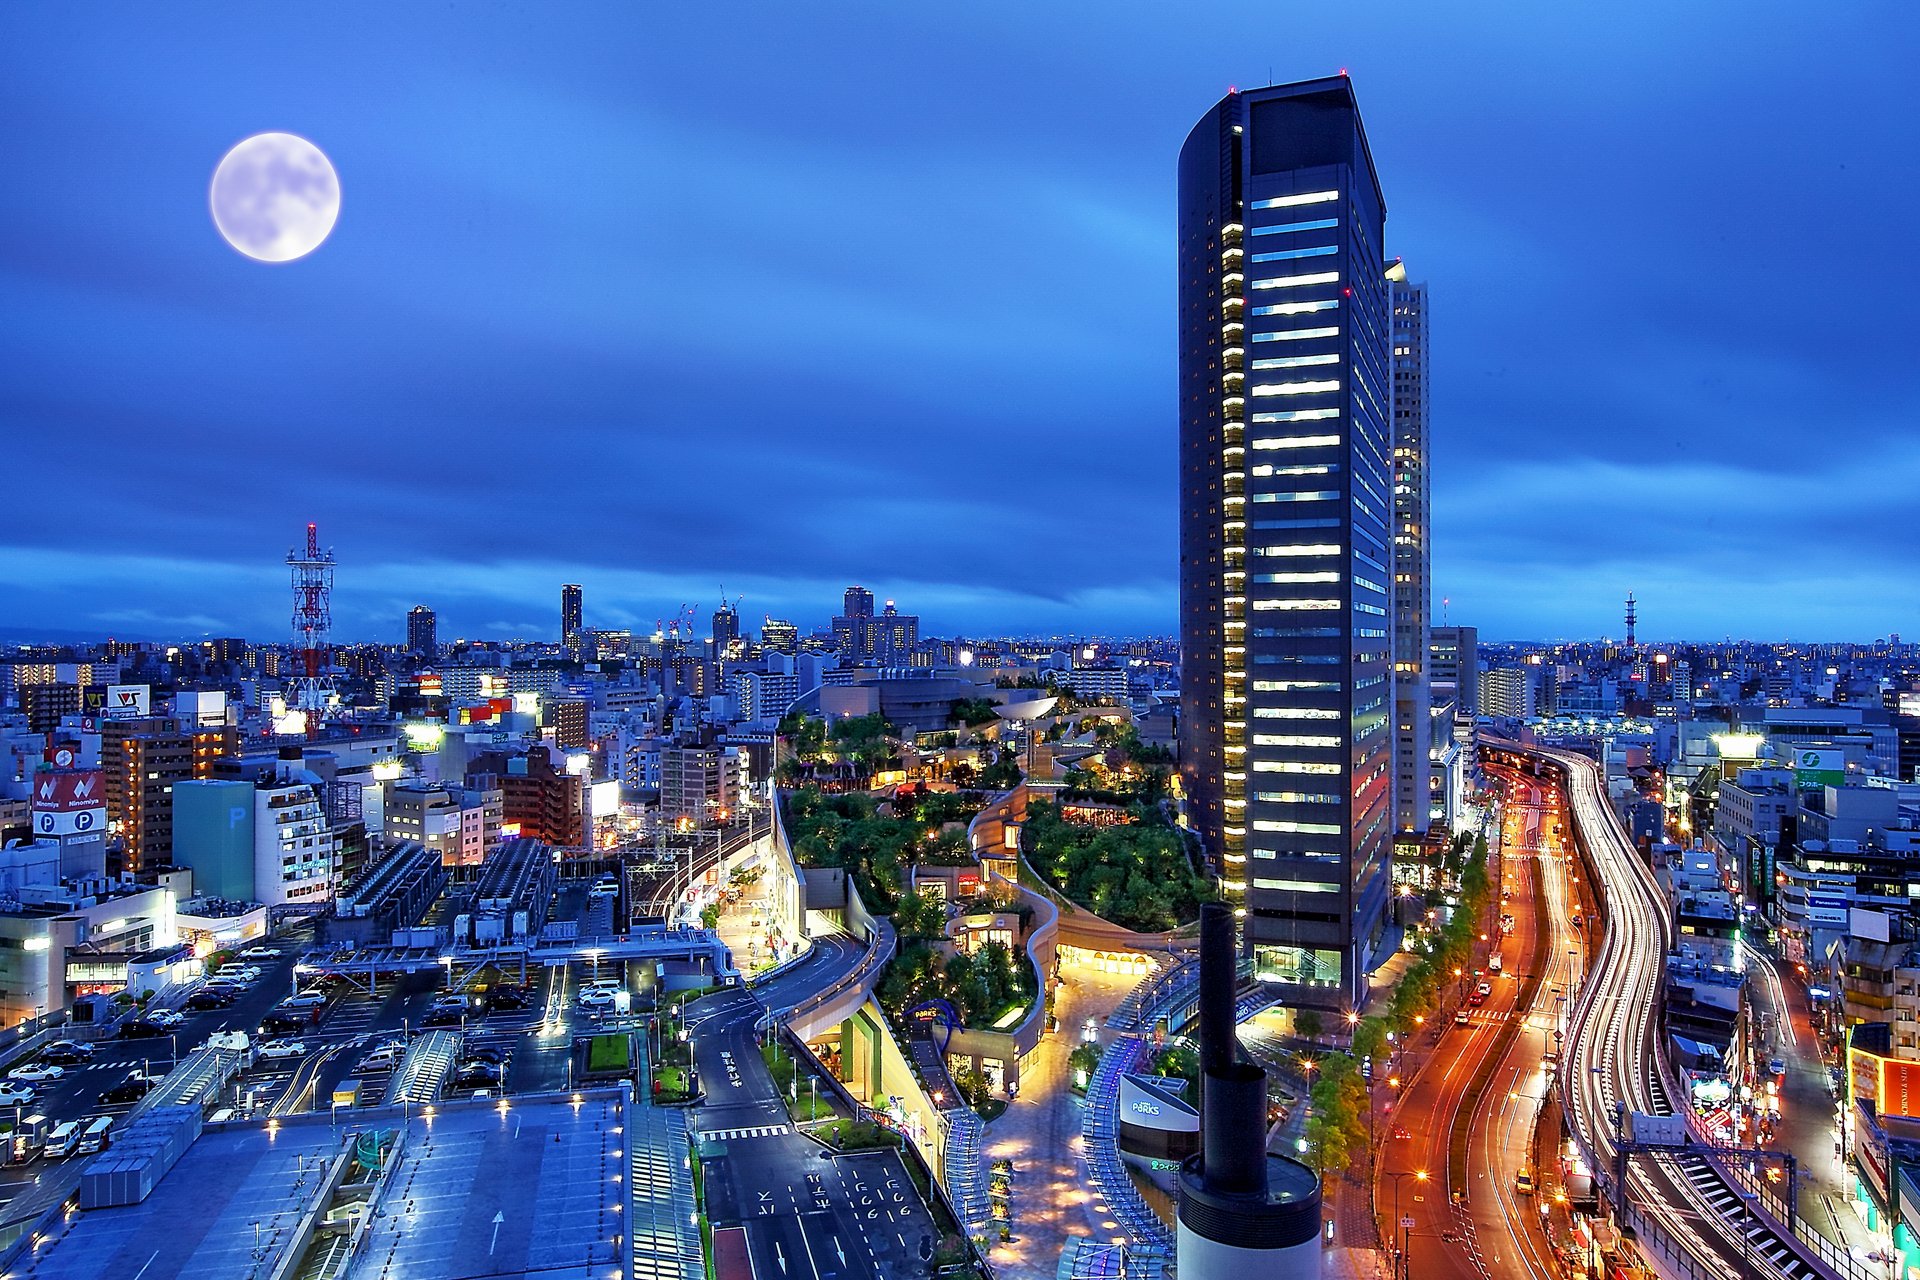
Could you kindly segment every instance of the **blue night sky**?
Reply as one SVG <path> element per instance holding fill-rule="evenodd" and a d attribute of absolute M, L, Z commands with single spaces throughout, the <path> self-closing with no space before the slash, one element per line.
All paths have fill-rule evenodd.
<path fill-rule="evenodd" d="M 338 553 L 337 636 L 399 641 L 408 605 L 436 606 L 443 636 L 557 635 L 559 583 L 585 583 L 589 626 L 647 628 L 686 601 L 711 610 L 723 583 L 754 630 L 765 613 L 820 626 L 847 582 L 863 582 L 941 632 L 1171 631 L 1175 618 L 1173 165 L 1188 127 L 1229 87 L 1351 70 L 1388 196 L 1388 243 L 1433 290 L 1436 602 L 1489 638 L 1617 634 L 1622 596 L 1639 593 L 1643 636 L 1853 638 L 1917 631 L 1911 533 L 1920 523 L 1911 309 L 1899 284 L 1919 193 L 1910 91 L 1920 20 L 1908 4 L 1590 5 L 1345 5 L 524 4 L 86 5 L 16 0 L 0 9 L 0 425 L 11 479 L 0 525 L 0 627 L 153 636 L 283 632 L 290 607 L 282 558 L 310 518 Z M 344 206 L 334 234 L 311 258 L 264 266 L 227 248 L 207 212 L 212 167 L 242 137 L 275 129 L 312 138 L 338 167 Z"/>

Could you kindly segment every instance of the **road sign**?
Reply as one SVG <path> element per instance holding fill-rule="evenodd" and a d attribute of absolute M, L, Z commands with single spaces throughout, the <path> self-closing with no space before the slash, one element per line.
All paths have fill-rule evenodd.
<path fill-rule="evenodd" d="M 1416 1224 L 1415 1218 L 1410 1216 L 1403 1216 L 1400 1221 L 1400 1225 L 1404 1228 L 1413 1228 Z"/>

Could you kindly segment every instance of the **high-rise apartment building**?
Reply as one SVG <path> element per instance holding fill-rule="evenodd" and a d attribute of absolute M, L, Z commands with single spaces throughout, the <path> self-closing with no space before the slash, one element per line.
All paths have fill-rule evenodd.
<path fill-rule="evenodd" d="M 437 619 L 434 611 L 426 605 L 417 605 L 409 611 L 407 622 L 407 647 L 409 652 L 429 662 L 437 658 Z"/>
<path fill-rule="evenodd" d="M 1391 503 L 1387 285 L 1382 247 L 1385 206 L 1349 81 L 1338 77 L 1231 94 L 1205 115 L 1182 146 L 1178 178 L 1182 761 L 1189 820 L 1201 835 L 1230 897 L 1245 906 L 1243 942 L 1261 979 L 1285 985 L 1292 1002 L 1350 1007 L 1364 992 L 1385 918 L 1392 829 Z"/>
<path fill-rule="evenodd" d="M 564 584 L 561 593 L 561 628 L 563 645 L 575 656 L 581 653 L 583 641 L 583 598 L 582 587 L 578 584 Z"/>
<path fill-rule="evenodd" d="M 1431 621 L 1427 297 L 1426 285 L 1409 282 L 1403 263 L 1396 260 L 1387 270 L 1390 309 L 1393 499 L 1392 611 L 1393 615 L 1395 827 L 1402 832 L 1423 832 L 1429 824 L 1432 785 L 1430 708 L 1431 694 L 1427 664 Z"/>
<path fill-rule="evenodd" d="M 101 768 L 105 776 L 109 831 L 119 836 L 123 847 L 122 867 L 130 872 L 170 860 L 173 840 L 173 785 L 194 777 L 194 740 L 172 717 L 147 717 L 135 719 L 101 721 Z"/>

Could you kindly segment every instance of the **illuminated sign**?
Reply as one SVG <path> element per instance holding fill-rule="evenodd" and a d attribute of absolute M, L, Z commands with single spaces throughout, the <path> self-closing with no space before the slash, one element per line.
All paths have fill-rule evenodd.
<path fill-rule="evenodd" d="M 104 713 L 109 718 L 142 718 L 150 714 L 151 686 L 143 685 L 111 685 L 107 687 Z"/>
<path fill-rule="evenodd" d="M 1149 1102 L 1142 1100 L 1136 1100 L 1131 1105 L 1131 1109 L 1139 1114 L 1157 1116 L 1161 1114 L 1159 1107 Z"/>

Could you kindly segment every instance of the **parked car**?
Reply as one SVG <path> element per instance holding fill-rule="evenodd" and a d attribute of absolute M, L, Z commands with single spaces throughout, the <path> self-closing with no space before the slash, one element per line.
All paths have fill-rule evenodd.
<path fill-rule="evenodd" d="M 584 1008 L 609 1007 L 613 1005 L 615 997 L 612 990 L 596 987 L 589 987 L 580 991 L 575 1001 Z"/>
<path fill-rule="evenodd" d="M 129 1039 L 152 1038 L 169 1034 L 170 1028 L 149 1017 L 143 1017 L 130 1020 L 122 1025 L 117 1034 L 120 1038 Z"/>
<path fill-rule="evenodd" d="M 313 1009 L 323 1007 L 327 1002 L 329 997 L 323 993 L 315 991 L 307 991 L 290 996 L 281 1002 L 281 1007 L 289 1009 Z"/>
<path fill-rule="evenodd" d="M 258 1047 L 257 1054 L 262 1059 L 285 1059 L 303 1056 L 307 1051 L 307 1047 L 302 1040 L 272 1040 Z"/>
<path fill-rule="evenodd" d="M 507 1056 L 501 1049 L 490 1046 L 478 1046 L 469 1049 L 464 1056 L 463 1062 L 484 1062 L 494 1064 L 501 1064 Z"/>
<path fill-rule="evenodd" d="M 469 1063 L 461 1066 L 453 1081 L 454 1086 L 458 1088 L 492 1088 L 500 1083 L 501 1073 L 498 1067 L 483 1063 Z"/>
<path fill-rule="evenodd" d="M 183 1024 L 186 1019 L 181 1013 L 170 1010 L 154 1010 L 144 1015 L 144 1021 L 158 1027 L 170 1030 Z"/>
<path fill-rule="evenodd" d="M 40 1055 L 43 1061 L 57 1064 L 70 1065 L 90 1062 L 95 1052 L 92 1045 L 66 1040 L 59 1040 L 51 1043 L 44 1047 Z"/>
<path fill-rule="evenodd" d="M 457 1025 L 463 1020 L 466 1011 L 464 1006 L 447 1007 L 436 1006 L 429 1009 L 422 1019 L 424 1025 L 431 1026 Z"/>
<path fill-rule="evenodd" d="M 1532 1171 L 1524 1166 L 1516 1173 L 1516 1190 L 1522 1195 L 1531 1195 L 1534 1190 L 1534 1183 Z"/>
<path fill-rule="evenodd" d="M 36 1091 L 25 1084 L 6 1082 L 0 1082 L 0 1106 L 24 1106 L 30 1104 L 36 1095 Z"/>
<path fill-rule="evenodd" d="M 510 986 L 498 986 L 489 990 L 487 998 L 491 1008 L 505 1010 L 515 1010 L 527 1008 L 531 1002 L 531 995 L 525 988 Z"/>
<path fill-rule="evenodd" d="M 268 946 L 257 945 L 248 948 L 238 953 L 240 958 L 244 960 L 278 960 L 282 954 L 276 949 Z"/>
<path fill-rule="evenodd" d="M 276 1009 L 268 1013 L 262 1020 L 261 1029 L 262 1033 L 297 1030 L 309 1025 L 312 1019 L 305 1012 Z"/>
<path fill-rule="evenodd" d="M 102 1103 L 136 1102 L 144 1098 L 154 1088 L 154 1083 L 141 1075 L 130 1075 L 101 1093 L 98 1100 Z"/>
<path fill-rule="evenodd" d="M 1767 1067 L 1769 1074 L 1777 1079 L 1784 1076 L 1786 1072 L 1786 1064 L 1781 1058 L 1775 1057 L 1768 1062 Z"/>
<path fill-rule="evenodd" d="M 187 1008 L 200 1011 L 224 1008 L 234 1003 L 237 995 L 228 991 L 204 987 L 189 996 L 185 1002 Z"/>
<path fill-rule="evenodd" d="M 397 1065 L 404 1053 L 404 1047 L 397 1042 L 387 1042 L 375 1047 L 362 1057 L 358 1067 L 363 1070 L 373 1070 L 390 1069 Z"/>
<path fill-rule="evenodd" d="M 16 1082 L 37 1083 L 56 1080 L 65 1074 L 63 1066 L 42 1062 L 35 1062 L 14 1069 L 7 1074 L 8 1079 Z"/>

